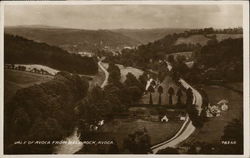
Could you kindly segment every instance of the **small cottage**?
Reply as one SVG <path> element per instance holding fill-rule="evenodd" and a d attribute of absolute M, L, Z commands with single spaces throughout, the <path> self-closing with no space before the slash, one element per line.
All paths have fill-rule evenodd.
<path fill-rule="evenodd" d="M 168 122 L 169 119 L 168 119 L 166 115 L 165 115 L 161 118 L 161 122 Z"/>

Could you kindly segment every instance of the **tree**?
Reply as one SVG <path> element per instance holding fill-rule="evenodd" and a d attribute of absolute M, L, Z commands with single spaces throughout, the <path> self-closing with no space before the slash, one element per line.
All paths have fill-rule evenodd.
<path fill-rule="evenodd" d="M 156 85 L 156 84 L 155 80 L 152 80 L 151 84 L 154 88 Z"/>
<path fill-rule="evenodd" d="M 148 88 L 149 94 L 150 92 L 150 97 L 149 104 L 152 105 L 153 105 L 152 94 L 153 92 L 154 94 L 154 89 L 152 85 L 151 84 Z"/>
<path fill-rule="evenodd" d="M 13 132 L 18 135 L 21 136 L 25 134 L 28 130 L 30 128 L 31 122 L 29 115 L 25 111 L 22 107 L 18 107 L 15 111 L 13 115 L 12 126 L 14 127 L 13 130 L 14 130 Z"/>
<path fill-rule="evenodd" d="M 198 117 L 198 110 L 196 109 L 196 105 L 192 104 L 188 104 L 190 105 L 187 105 L 187 112 L 189 116 L 191 121 L 192 121 L 192 123 L 195 127 L 200 128 L 203 126 L 203 121 L 200 117 L 199 115 Z"/>
<path fill-rule="evenodd" d="M 121 77 L 121 73 L 119 67 L 113 63 L 109 63 L 109 66 L 107 70 L 109 73 L 109 75 L 108 82 L 114 84 L 119 84 L 120 82 Z"/>
<path fill-rule="evenodd" d="M 90 93 L 90 97 L 89 97 L 92 102 L 95 102 L 93 101 L 97 102 L 101 102 L 104 98 L 104 93 L 101 87 L 97 85 L 96 86 L 95 85 Z"/>
<path fill-rule="evenodd" d="M 140 99 L 142 95 L 143 92 L 141 90 L 138 86 L 132 86 L 128 88 L 128 91 L 131 96 L 132 102 L 133 103 L 134 103 Z"/>
<path fill-rule="evenodd" d="M 173 55 L 169 55 L 168 57 L 168 61 L 173 64 L 175 61 L 174 56 Z"/>
<path fill-rule="evenodd" d="M 128 135 L 129 136 L 125 138 L 123 142 L 123 147 L 125 150 L 129 150 L 130 153 L 137 154 L 146 154 L 150 152 L 151 152 L 150 145 L 151 147 L 151 139 L 147 132 L 147 131 L 144 127 L 144 130 L 138 130 L 133 133 Z"/>
<path fill-rule="evenodd" d="M 125 83 L 124 81 L 125 86 L 129 87 L 132 86 L 136 86 L 141 89 L 144 89 L 144 87 L 139 81 L 138 79 L 137 81 L 137 79 L 133 74 L 129 72 L 126 76 L 126 78 Z"/>
<path fill-rule="evenodd" d="M 191 88 L 188 88 L 186 92 L 186 105 L 191 105 L 193 102 L 193 93 Z"/>
<path fill-rule="evenodd" d="M 52 118 L 48 118 L 44 120 L 39 118 L 35 120 L 33 125 L 31 129 L 30 136 L 33 139 L 40 140 L 44 140 L 44 141 L 53 139 L 54 140 L 61 140 L 63 137 L 63 130 L 62 128 L 56 119 Z"/>
<path fill-rule="evenodd" d="M 163 92 L 163 87 L 161 85 L 158 87 L 159 99 L 159 105 L 161 105 L 161 96 Z"/>
<path fill-rule="evenodd" d="M 177 55 L 176 59 L 178 63 L 184 63 L 186 60 L 186 56 L 184 55 Z"/>
<path fill-rule="evenodd" d="M 180 104 L 178 105 L 182 104 L 181 101 L 181 97 L 183 96 L 181 88 L 179 88 L 176 94 L 177 98 L 178 96 L 177 100 L 177 104 Z"/>
<path fill-rule="evenodd" d="M 139 76 L 139 80 L 142 86 L 143 86 L 143 90 L 145 90 L 145 87 L 147 83 L 148 78 L 146 73 L 144 71 L 143 74 Z"/>
<path fill-rule="evenodd" d="M 169 105 L 173 105 L 173 102 L 172 97 L 174 94 L 174 90 L 171 86 L 168 90 L 169 98 Z"/>
<path fill-rule="evenodd" d="M 189 69 L 184 61 L 181 60 L 183 59 L 178 59 L 181 61 L 178 61 L 175 65 L 175 71 L 176 71 L 181 74 L 184 75 L 188 72 L 189 72 Z"/>

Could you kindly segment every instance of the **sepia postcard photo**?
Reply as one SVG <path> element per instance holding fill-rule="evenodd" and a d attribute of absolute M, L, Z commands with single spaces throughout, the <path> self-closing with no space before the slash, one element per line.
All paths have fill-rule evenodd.
<path fill-rule="evenodd" d="M 190 1 L 129 1 L 33 2 L 6 2 L 1 2 L 1 42 L 0 46 L 1 52 L 1 112 L 1 157 L 16 156 L 45 156 L 50 157 L 67 156 L 120 155 L 134 156 L 141 155 L 163 155 L 167 157 L 181 155 L 194 157 L 202 155 L 210 157 L 214 156 L 249 157 L 249 18 L 249 2 L 243 1 L 232 1 L 228 2 L 210 1 L 200 2 Z"/>

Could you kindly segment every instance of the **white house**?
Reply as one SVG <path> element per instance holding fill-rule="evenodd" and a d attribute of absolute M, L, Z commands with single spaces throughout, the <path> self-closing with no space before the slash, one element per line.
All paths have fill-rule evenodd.
<path fill-rule="evenodd" d="M 104 125 L 104 120 L 100 120 L 98 123 L 99 127 L 100 126 Z"/>
<path fill-rule="evenodd" d="M 229 107 L 228 106 L 229 101 L 225 99 L 220 100 L 217 104 L 220 106 L 221 106 L 221 110 L 223 111 L 227 111 Z"/>
<path fill-rule="evenodd" d="M 185 121 L 185 117 L 183 116 L 181 116 L 180 119 L 181 121 Z"/>
<path fill-rule="evenodd" d="M 91 52 L 79 52 L 77 53 L 83 57 L 86 57 L 84 56 L 89 57 L 93 57 L 94 54 Z"/>
<path fill-rule="evenodd" d="M 168 119 L 166 115 L 165 115 L 161 118 L 161 122 L 168 122 L 169 119 Z"/>

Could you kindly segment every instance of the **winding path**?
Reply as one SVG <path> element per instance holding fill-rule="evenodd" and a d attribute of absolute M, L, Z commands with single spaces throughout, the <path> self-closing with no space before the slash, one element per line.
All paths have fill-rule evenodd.
<path fill-rule="evenodd" d="M 102 60 L 99 60 L 98 65 L 104 72 L 105 74 L 105 78 L 101 86 L 101 88 L 104 88 L 108 83 L 108 79 L 109 75 L 108 71 L 104 68 L 102 64 Z"/>
<path fill-rule="evenodd" d="M 185 121 L 180 129 L 173 137 L 168 140 L 156 145 L 152 146 L 151 149 L 155 155 L 158 151 L 164 149 L 168 147 L 175 147 L 189 137 L 195 130 L 195 128 L 190 120 L 188 115 L 186 115 L 186 117 Z M 201 112 L 202 101 L 202 97 L 198 91 L 196 90 L 184 80 L 182 79 L 179 80 L 179 81 L 182 86 L 186 88 L 186 89 L 191 88 L 193 92 L 193 104 L 196 105 L 196 108 L 199 112 L 199 116 Z M 168 64 L 168 68 L 172 69 L 171 65 L 167 62 L 166 63 Z"/>

